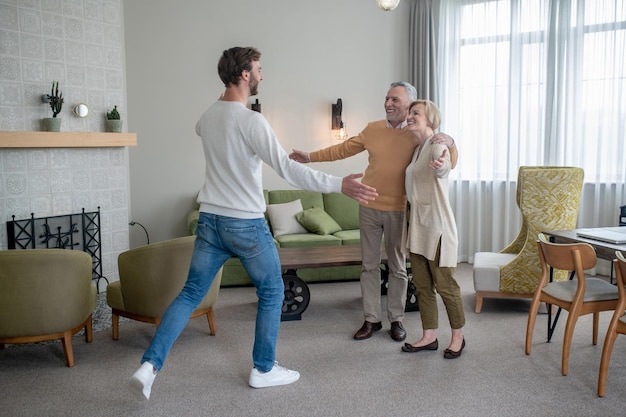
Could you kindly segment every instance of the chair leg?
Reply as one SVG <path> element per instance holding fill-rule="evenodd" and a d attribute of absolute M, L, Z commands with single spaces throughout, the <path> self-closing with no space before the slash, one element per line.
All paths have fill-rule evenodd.
<path fill-rule="evenodd" d="M 526 355 L 531 355 L 531 350 L 533 334 L 537 315 L 540 304 L 541 303 L 538 297 L 533 297 L 533 299 L 530 307 L 527 325 L 526 337 L 525 344 L 525 351 Z"/>
<path fill-rule="evenodd" d="M 113 340 L 118 340 L 119 338 L 119 315 L 113 313 L 112 316 L 112 336 Z"/>
<path fill-rule="evenodd" d="M 87 343 L 91 343 L 93 340 L 93 320 L 92 315 L 90 315 L 85 325 L 85 338 Z"/>
<path fill-rule="evenodd" d="M 72 335 L 71 330 L 63 332 L 62 344 L 66 361 L 67 367 L 74 367 L 74 356 L 73 352 L 72 339 L 71 341 Z"/>
<path fill-rule="evenodd" d="M 565 328 L 564 337 L 562 357 L 562 375 L 567 376 L 568 372 L 569 358 L 570 354 L 573 335 L 575 327 L 578 318 L 579 312 L 577 308 L 575 311 L 569 311 L 568 317 Z"/>
<path fill-rule="evenodd" d="M 475 309 L 475 313 L 480 313 L 482 308 L 483 300 L 483 295 L 477 292 L 476 295 Z"/>
<path fill-rule="evenodd" d="M 214 320 L 212 307 L 206 314 L 210 330 L 210 334 L 213 336 L 216 334 Z"/>
<path fill-rule="evenodd" d="M 593 312 L 593 332 L 592 341 L 593 345 L 597 345 L 598 341 L 598 337 L 599 319 L 599 312 L 595 312 L 594 314 Z"/>
<path fill-rule="evenodd" d="M 605 339 L 602 353 L 600 366 L 598 380 L 598 397 L 605 397 L 606 383 L 611 356 L 615 340 L 616 340 L 617 334 L 615 331 L 614 326 L 611 325 L 608 330 Z"/>

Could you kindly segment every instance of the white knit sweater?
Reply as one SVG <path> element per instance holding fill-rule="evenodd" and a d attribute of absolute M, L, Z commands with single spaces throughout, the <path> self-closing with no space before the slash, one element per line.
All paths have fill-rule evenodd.
<path fill-rule="evenodd" d="M 205 182 L 198 196 L 201 211 L 236 218 L 262 218 L 266 208 L 263 194 L 262 171 L 263 161 L 272 168 L 293 187 L 320 192 L 341 192 L 342 178 L 326 174 L 289 159 L 288 155 L 278 141 L 274 132 L 262 114 L 248 109 L 241 102 L 217 101 L 206 110 L 196 125 L 196 133 L 201 137 L 206 161 Z"/>

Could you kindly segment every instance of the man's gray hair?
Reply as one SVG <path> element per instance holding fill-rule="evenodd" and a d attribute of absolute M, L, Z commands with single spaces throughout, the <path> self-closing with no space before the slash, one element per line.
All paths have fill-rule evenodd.
<path fill-rule="evenodd" d="M 410 102 L 417 100 L 417 91 L 415 87 L 409 83 L 404 81 L 399 81 L 391 83 L 390 88 L 399 87 L 403 87 L 405 88 Z"/>

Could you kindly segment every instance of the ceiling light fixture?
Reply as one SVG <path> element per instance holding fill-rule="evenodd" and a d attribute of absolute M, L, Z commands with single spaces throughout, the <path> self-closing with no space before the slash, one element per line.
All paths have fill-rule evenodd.
<path fill-rule="evenodd" d="M 376 0 L 377 6 L 381 9 L 385 11 L 390 11 L 395 9 L 399 4 L 400 0 Z"/>

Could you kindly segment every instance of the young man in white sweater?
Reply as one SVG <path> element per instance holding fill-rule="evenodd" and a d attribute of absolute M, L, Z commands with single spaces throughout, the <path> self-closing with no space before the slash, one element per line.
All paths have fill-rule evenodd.
<path fill-rule="evenodd" d="M 257 290 L 258 302 L 253 359 L 254 366 L 250 372 L 249 386 L 259 388 L 289 384 L 298 380 L 299 373 L 281 366 L 276 362 L 275 353 L 281 318 L 284 289 L 278 253 L 264 215 L 266 209 L 262 181 L 262 164 L 266 163 L 292 186 L 323 193 L 341 192 L 364 204 L 376 198 L 376 190 L 357 181 L 363 174 L 352 174 L 343 178 L 332 176 L 309 168 L 290 159 L 279 143 L 271 127 L 260 113 L 250 110 L 246 107 L 248 98 L 257 94 L 259 83 L 262 79 L 259 51 L 251 47 L 235 47 L 224 51 L 218 65 L 218 73 L 226 88 L 220 99 L 205 111 L 196 126 L 196 132 L 201 137 L 206 161 L 205 182 L 199 194 L 200 214 L 197 230 L 197 237 L 186 284 L 165 312 L 150 346 L 141 360 L 142 364 L 130 381 L 131 389 L 141 396 L 149 398 L 156 373 L 160 371 L 173 344 L 188 322 L 189 317 L 208 291 L 218 270 L 232 256 L 239 257 Z"/>

